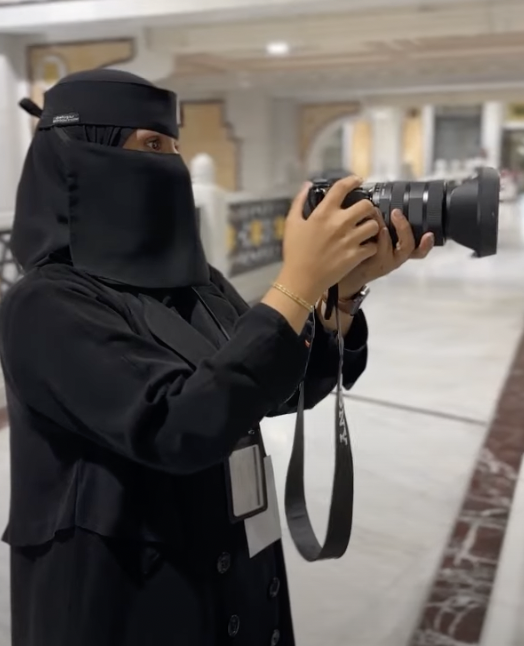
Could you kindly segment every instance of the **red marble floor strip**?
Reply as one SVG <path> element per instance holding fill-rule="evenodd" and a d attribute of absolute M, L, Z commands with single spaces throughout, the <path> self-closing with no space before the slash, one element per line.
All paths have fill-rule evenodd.
<path fill-rule="evenodd" d="M 517 481 L 520 464 L 524 453 L 524 335 L 521 340 L 498 403 L 496 412 L 477 461 L 471 481 L 439 568 L 422 612 L 420 621 L 409 646 L 462 646 L 479 644 L 490 600 Z"/>

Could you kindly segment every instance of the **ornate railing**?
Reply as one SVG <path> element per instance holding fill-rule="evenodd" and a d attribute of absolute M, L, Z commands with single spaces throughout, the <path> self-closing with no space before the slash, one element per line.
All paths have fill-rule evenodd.
<path fill-rule="evenodd" d="M 266 200 L 256 200 L 229 204 L 229 248 L 232 277 L 282 261 L 282 243 L 284 231 L 285 219 L 291 203 L 290 198 L 277 198 Z"/>
<path fill-rule="evenodd" d="M 11 252 L 10 245 L 11 230 L 4 230 L 0 232 L 0 299 L 3 297 L 10 287 L 16 283 L 22 275 L 22 271 L 14 259 Z"/>

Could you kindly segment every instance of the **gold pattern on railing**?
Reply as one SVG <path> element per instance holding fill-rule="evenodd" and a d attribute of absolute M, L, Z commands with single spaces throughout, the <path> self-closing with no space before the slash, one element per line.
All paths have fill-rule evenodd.
<path fill-rule="evenodd" d="M 227 236 L 231 273 L 234 276 L 282 261 L 282 243 L 286 219 L 283 213 L 287 213 L 291 202 L 290 198 L 277 198 L 266 200 L 256 200 L 230 204 L 228 231 Z"/>
<path fill-rule="evenodd" d="M 276 240 L 282 241 L 284 237 L 285 226 L 286 222 L 286 216 L 277 216 L 274 221 L 274 235 Z"/>
<path fill-rule="evenodd" d="M 227 233 L 227 248 L 229 255 L 233 252 L 236 246 L 237 234 L 237 230 L 232 224 L 228 224 Z"/>
<path fill-rule="evenodd" d="M 263 226 L 261 221 L 257 219 L 252 221 L 250 227 L 250 236 L 251 244 L 256 247 L 259 247 L 263 239 Z"/>

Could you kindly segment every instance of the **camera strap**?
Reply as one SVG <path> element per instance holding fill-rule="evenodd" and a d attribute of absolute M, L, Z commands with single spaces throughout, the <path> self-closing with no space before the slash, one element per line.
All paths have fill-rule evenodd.
<path fill-rule="evenodd" d="M 288 469 L 285 488 L 285 512 L 291 536 L 298 551 L 305 560 L 311 562 L 341 558 L 347 550 L 351 534 L 353 516 L 354 472 L 352 451 L 342 392 L 342 373 L 344 357 L 344 340 L 340 331 L 339 312 L 335 307 L 339 356 L 338 373 L 336 393 L 335 430 L 335 463 L 332 493 L 326 537 L 322 546 L 317 539 L 308 512 L 305 494 L 305 478 L 304 395 L 304 382 L 300 387 L 299 399 L 293 447 Z"/>
<path fill-rule="evenodd" d="M 330 318 L 333 309 L 336 317 L 339 356 L 335 405 L 335 464 L 332 495 L 326 537 L 323 547 L 318 541 L 310 520 L 305 497 L 305 450 L 304 417 L 305 401 L 304 382 L 300 386 L 293 446 L 287 473 L 285 489 L 285 512 L 290 533 L 296 547 L 303 558 L 310 562 L 340 558 L 346 552 L 351 535 L 353 514 L 353 490 L 354 476 L 352 451 L 342 392 L 342 374 L 344 358 L 344 341 L 340 329 L 339 311 L 336 305 L 338 298 L 338 290 L 336 286 L 330 289 L 326 318 Z M 227 332 L 199 293 L 194 289 L 197 296 L 226 339 L 230 338 Z"/>

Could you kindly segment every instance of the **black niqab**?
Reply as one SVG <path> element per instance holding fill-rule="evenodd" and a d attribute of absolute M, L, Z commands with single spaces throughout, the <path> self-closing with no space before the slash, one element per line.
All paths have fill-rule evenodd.
<path fill-rule="evenodd" d="M 113 70 L 97 70 L 68 76 L 46 93 L 44 107 L 36 133 L 27 156 L 18 190 L 12 240 L 13 253 L 25 271 L 48 260 L 56 252 L 67 251 L 75 267 L 95 276 L 143 288 L 169 288 L 203 284 L 208 281 L 208 270 L 200 239 L 189 171 L 180 156 L 123 150 L 122 146 L 135 129 L 153 130 L 174 137 L 178 137 L 176 94 L 160 89 L 134 75 Z"/>

